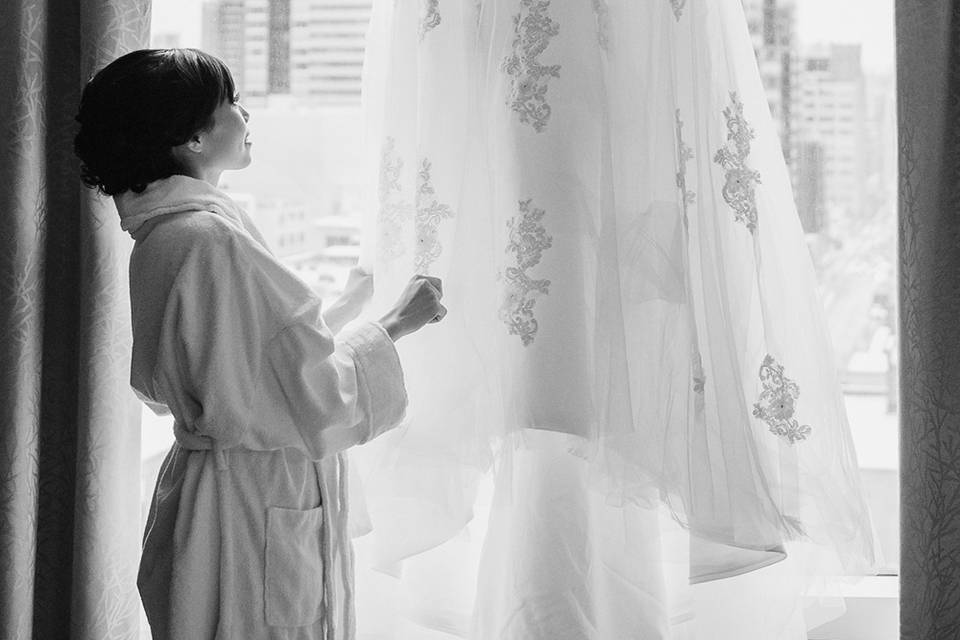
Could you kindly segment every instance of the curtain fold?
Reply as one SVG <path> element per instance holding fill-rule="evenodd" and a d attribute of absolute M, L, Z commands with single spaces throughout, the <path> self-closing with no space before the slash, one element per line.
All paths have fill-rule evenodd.
<path fill-rule="evenodd" d="M 900 178 L 899 250 L 901 361 L 901 637 L 905 640 L 943 640 L 960 637 L 960 480 L 960 1 L 896 0 Z"/>
<path fill-rule="evenodd" d="M 83 187 L 73 151 L 74 119 L 84 81 L 96 70 L 122 53 L 148 45 L 150 0 L 104 0 L 67 3 L 19 0 L 0 4 L 0 119 L 4 140 L 0 156 L 0 424 L 0 638 L 136 638 L 139 629 L 135 579 L 139 546 L 139 407 L 129 388 L 129 307 L 125 266 L 129 245 L 116 223 L 112 204 Z"/>

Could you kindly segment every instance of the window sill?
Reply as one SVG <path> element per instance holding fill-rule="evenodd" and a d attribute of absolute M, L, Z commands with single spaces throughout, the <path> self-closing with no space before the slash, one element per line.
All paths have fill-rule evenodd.
<path fill-rule="evenodd" d="M 843 584 L 839 590 L 845 601 L 846 611 L 842 616 L 809 631 L 808 640 L 899 640 L 899 577 L 895 575 L 867 576 L 854 584 Z"/>

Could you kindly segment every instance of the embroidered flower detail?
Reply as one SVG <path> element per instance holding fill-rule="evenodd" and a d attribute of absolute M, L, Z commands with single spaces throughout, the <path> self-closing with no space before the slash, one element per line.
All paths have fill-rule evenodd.
<path fill-rule="evenodd" d="M 419 274 L 428 274 L 432 265 L 440 256 L 443 248 L 439 238 L 438 228 L 443 219 L 453 218 L 453 212 L 449 206 L 438 201 L 435 195 L 435 190 L 431 183 L 431 164 L 426 158 L 422 160 L 418 178 L 417 205 L 416 209 L 415 228 L 417 243 L 414 261 L 415 271 Z"/>
<path fill-rule="evenodd" d="M 810 426 L 800 424 L 794 417 L 797 401 L 799 397 L 799 386 L 783 374 L 784 369 L 769 353 L 764 359 L 759 371 L 759 376 L 763 386 L 758 402 L 754 404 L 753 415 L 767 423 L 771 433 L 787 439 L 790 444 L 806 439 L 812 430 Z"/>
<path fill-rule="evenodd" d="M 551 108 L 546 99 L 549 77 L 559 77 L 560 65 L 542 65 L 538 58 L 548 46 L 551 38 L 559 34 L 559 24 L 546 15 L 551 0 L 520 0 L 520 12 L 513 17 L 515 31 L 512 54 L 503 60 L 500 69 L 512 77 L 511 92 L 507 103 L 519 116 L 521 123 L 530 123 L 539 134 L 545 128 L 551 114 Z"/>
<path fill-rule="evenodd" d="M 540 263 L 544 251 L 552 247 L 552 239 L 540 222 L 545 214 L 544 210 L 531 207 L 532 199 L 518 202 L 520 214 L 508 220 L 509 242 L 505 252 L 513 255 L 517 265 L 508 267 L 502 277 L 506 282 L 505 298 L 500 310 L 500 318 L 508 326 L 510 335 L 519 335 L 524 348 L 528 346 L 534 341 L 539 325 L 534 315 L 533 308 L 538 297 L 549 294 L 550 280 L 544 279 L 532 279 L 527 271 Z"/>
<path fill-rule="evenodd" d="M 419 28 L 419 37 L 422 42 L 427 32 L 437 27 L 441 22 L 441 16 L 439 12 L 439 0 L 423 0 L 421 15 L 421 20 Z"/>
<path fill-rule="evenodd" d="M 604 50 L 608 50 L 609 38 L 609 11 L 606 0 L 591 0 L 596 18 L 597 26 L 597 37 L 599 46 Z"/>
<path fill-rule="evenodd" d="M 682 15 L 683 10 L 686 4 L 687 0 L 670 0 L 676 20 L 679 21 Z"/>
<path fill-rule="evenodd" d="M 680 116 L 680 111 L 678 108 L 675 115 L 676 121 L 677 155 L 678 157 L 678 170 L 676 176 L 676 183 L 681 192 L 685 222 L 686 218 L 687 207 L 695 202 L 696 198 L 695 192 L 687 189 L 686 182 L 686 166 L 688 161 L 694 158 L 693 150 L 684 142 L 682 133 L 683 123 Z"/>
<path fill-rule="evenodd" d="M 751 233 L 755 232 L 757 223 L 756 185 L 760 183 L 760 173 L 747 167 L 746 161 L 751 149 L 751 141 L 756 135 L 743 116 L 743 104 L 739 101 L 736 92 L 730 92 L 732 105 L 724 109 L 728 132 L 727 140 L 733 144 L 732 148 L 728 145 L 718 150 L 713 159 L 726 170 L 726 181 L 722 191 L 724 199 L 735 212 L 736 220 L 744 223 Z"/>
<path fill-rule="evenodd" d="M 379 213 L 378 220 L 379 232 L 379 253 L 388 259 L 394 259 L 406 253 L 402 235 L 404 222 L 411 214 L 411 205 L 402 201 L 400 179 L 404 162 L 395 149 L 395 140 L 391 137 L 386 137 L 383 147 L 379 175 Z"/>
<path fill-rule="evenodd" d="M 694 345 L 693 354 L 692 377 L 694 392 L 701 395 L 704 393 L 706 378 L 703 368 L 700 354 Z"/>
<path fill-rule="evenodd" d="M 691 344 L 692 358 L 692 368 L 691 372 L 692 382 L 692 387 L 694 394 L 694 413 L 702 419 L 705 409 L 705 394 L 706 376 L 702 364 L 701 356 L 697 347 L 696 340 Z"/>

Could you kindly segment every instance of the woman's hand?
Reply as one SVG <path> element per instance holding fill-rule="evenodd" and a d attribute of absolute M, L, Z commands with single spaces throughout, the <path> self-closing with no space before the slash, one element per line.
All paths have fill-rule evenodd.
<path fill-rule="evenodd" d="M 446 315 L 447 311 L 440 303 L 442 296 L 442 283 L 440 279 L 432 277 L 419 275 L 412 278 L 398 301 L 390 311 L 380 320 L 381 324 L 394 341 L 418 330 L 428 323 L 438 322 Z"/>

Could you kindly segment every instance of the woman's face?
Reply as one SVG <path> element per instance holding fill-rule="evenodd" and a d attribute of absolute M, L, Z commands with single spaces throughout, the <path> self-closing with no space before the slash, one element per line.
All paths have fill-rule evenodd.
<path fill-rule="evenodd" d="M 208 130 L 200 134 L 203 144 L 204 168 L 211 171 L 242 169 L 249 165 L 251 161 L 250 151 L 252 144 L 249 138 L 249 131 L 247 125 L 249 114 L 238 101 L 226 100 L 213 113 L 212 124 Z"/>

